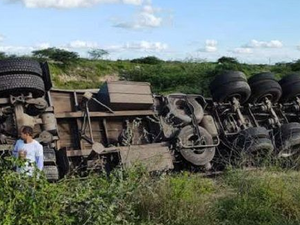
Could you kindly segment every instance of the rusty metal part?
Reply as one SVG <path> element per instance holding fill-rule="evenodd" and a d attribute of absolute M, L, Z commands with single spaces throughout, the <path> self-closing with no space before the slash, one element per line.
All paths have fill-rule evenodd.
<path fill-rule="evenodd" d="M 237 116 L 239 120 L 239 125 L 244 129 L 248 128 L 247 127 L 245 119 L 242 113 L 241 112 L 240 107 L 240 103 L 238 99 L 234 97 L 232 99 L 233 107 L 233 111 L 237 113 Z"/>
<path fill-rule="evenodd" d="M 14 106 L 16 120 L 17 124 L 17 128 L 18 130 L 23 126 L 29 126 L 33 128 L 37 121 L 36 119 L 24 113 L 24 109 L 22 104 L 18 104 Z"/>
<path fill-rule="evenodd" d="M 53 136 L 50 132 L 46 131 L 42 131 L 39 135 L 39 136 L 38 140 L 43 143 L 47 144 L 52 142 L 53 140 Z"/>
<path fill-rule="evenodd" d="M 42 122 L 43 122 L 42 124 L 43 130 L 48 131 L 57 131 L 57 123 L 56 118 L 54 114 L 55 113 L 50 112 L 46 112 L 41 115 Z"/>
<path fill-rule="evenodd" d="M 202 120 L 200 125 L 204 128 L 214 137 L 218 136 L 219 135 L 213 118 L 211 115 L 205 115 Z"/>
<path fill-rule="evenodd" d="M 34 107 L 40 110 L 45 110 L 48 106 L 48 105 L 47 101 L 43 98 L 35 98 L 37 99 L 32 98 L 30 99 L 25 100 L 26 104 L 30 105 L 34 105 Z"/>

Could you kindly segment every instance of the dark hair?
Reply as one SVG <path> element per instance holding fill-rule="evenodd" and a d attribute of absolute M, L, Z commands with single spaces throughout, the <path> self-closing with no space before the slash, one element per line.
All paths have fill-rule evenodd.
<path fill-rule="evenodd" d="M 28 126 L 24 126 L 21 128 L 21 132 L 24 134 L 27 134 L 31 136 L 33 136 L 33 128 Z"/>

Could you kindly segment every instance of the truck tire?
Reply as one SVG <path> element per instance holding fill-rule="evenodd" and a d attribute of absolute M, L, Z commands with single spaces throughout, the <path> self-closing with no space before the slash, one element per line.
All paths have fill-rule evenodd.
<path fill-rule="evenodd" d="M 300 124 L 298 123 L 288 123 L 290 124 L 285 124 L 280 127 L 275 134 L 275 139 L 277 148 L 277 152 L 279 157 L 284 157 L 286 158 L 296 154 L 300 152 Z"/>
<path fill-rule="evenodd" d="M 291 122 L 293 123 L 290 123 L 282 125 L 278 131 L 279 131 L 281 136 L 288 137 L 292 134 L 295 133 L 300 133 L 300 123 L 295 122 Z"/>
<path fill-rule="evenodd" d="M 219 102 L 229 102 L 232 97 L 235 97 L 239 99 L 241 104 L 246 102 L 250 96 L 251 94 L 251 90 L 249 85 L 248 85 L 246 77 L 244 73 L 236 71 L 227 71 L 215 77 L 210 86 L 210 90 L 214 101 Z"/>
<path fill-rule="evenodd" d="M 242 131 L 239 134 L 236 141 L 238 150 L 242 152 L 250 153 L 251 154 L 255 154 L 259 153 L 261 155 L 269 155 L 274 150 L 274 146 L 271 140 L 270 141 L 270 136 L 268 131 L 266 128 L 262 127 L 253 127 Z"/>
<path fill-rule="evenodd" d="M 225 71 L 221 74 L 216 76 L 214 80 L 211 82 L 210 87 L 211 89 L 215 89 L 222 85 L 233 82 L 239 81 L 243 81 L 247 82 L 247 79 L 244 73 L 237 71 Z"/>
<path fill-rule="evenodd" d="M 269 98 L 270 101 L 274 103 L 278 102 L 282 94 L 282 90 L 281 87 L 277 81 L 272 73 L 260 73 L 251 77 L 248 81 L 249 84 L 251 89 L 251 95 L 248 101 L 248 102 L 253 103 L 259 103 L 263 101 L 266 97 Z"/>
<path fill-rule="evenodd" d="M 245 103 L 249 98 L 251 94 L 251 90 L 248 84 L 249 83 L 247 83 L 243 81 L 235 81 L 237 82 L 233 82 L 226 85 L 223 85 L 214 90 L 212 90 L 212 96 L 214 101 L 223 103 L 228 102 L 234 97 L 235 97 L 239 100 L 241 104 Z"/>
<path fill-rule="evenodd" d="M 240 132 L 239 135 L 248 136 L 250 136 L 256 138 L 270 138 L 269 131 L 264 127 L 251 127 L 247 129 Z"/>
<path fill-rule="evenodd" d="M 58 181 L 59 179 L 59 172 L 57 166 L 44 166 L 43 170 L 46 177 L 48 181 Z"/>
<path fill-rule="evenodd" d="M 14 73 L 29 74 L 37 75 L 38 76 L 42 77 L 43 75 L 42 69 L 40 63 L 36 61 L 31 59 L 21 58 L 17 58 L 15 59 L 10 59 L 0 60 L 0 76 Z"/>
<path fill-rule="evenodd" d="M 300 133 L 295 133 L 287 137 L 287 136 L 280 138 L 277 139 L 277 149 L 278 157 L 287 158 L 300 153 Z"/>
<path fill-rule="evenodd" d="M 44 96 L 45 90 L 43 79 L 41 77 L 29 74 L 11 74 L 7 75 L 1 76 L 0 81 L 0 94 L 5 97 L 7 97 L 11 94 L 26 94 L 30 92 L 32 93 L 35 98 Z"/>
<path fill-rule="evenodd" d="M 46 163 L 56 163 L 56 154 L 54 149 L 48 147 L 44 147 L 43 149 L 44 161 Z"/>
<path fill-rule="evenodd" d="M 284 77 L 279 81 L 279 85 L 280 84 L 282 89 L 282 93 L 283 93 L 281 98 L 280 101 L 281 102 L 283 103 L 290 102 L 298 96 L 300 96 L 300 74 L 294 74 L 291 74 Z"/>
<path fill-rule="evenodd" d="M 48 91 L 52 88 L 53 85 L 52 84 L 51 76 L 50 73 L 49 64 L 46 62 L 42 63 L 41 62 L 41 66 L 43 73 L 43 78 L 45 86 L 45 90 Z"/>
<path fill-rule="evenodd" d="M 293 73 L 289 74 L 283 77 L 279 82 L 280 85 L 288 85 L 292 83 L 299 82 L 300 82 L 300 73 Z"/>
<path fill-rule="evenodd" d="M 210 162 L 213 158 L 215 154 L 215 148 L 213 147 L 208 147 L 210 148 L 205 148 L 199 149 L 197 150 L 192 148 L 184 149 L 179 149 L 180 153 L 183 157 L 183 158 L 194 165 L 199 166 L 203 166 Z M 178 137 L 181 142 L 185 145 L 192 145 L 194 138 L 198 136 L 195 134 L 195 130 L 193 126 L 187 126 L 180 130 Z M 213 140 L 211 135 L 203 128 L 199 126 L 200 133 L 202 138 L 201 143 L 208 145 L 212 145 L 213 144 Z"/>

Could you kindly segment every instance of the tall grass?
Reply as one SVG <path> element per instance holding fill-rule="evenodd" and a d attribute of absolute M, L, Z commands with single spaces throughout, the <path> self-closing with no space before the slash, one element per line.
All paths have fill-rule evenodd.
<path fill-rule="evenodd" d="M 206 96 L 210 96 L 208 87 L 210 82 L 214 76 L 224 70 L 238 70 L 244 72 L 248 77 L 256 73 L 268 71 L 273 71 L 278 79 L 284 75 L 292 71 L 291 65 L 287 64 L 269 65 L 260 65 L 236 64 L 226 63 L 220 64 L 212 62 L 186 62 L 170 61 L 166 62 L 162 61 L 156 64 L 135 63 L 124 60 L 113 61 L 105 60 L 94 60 L 80 59 L 75 63 L 66 65 L 50 63 L 50 68 L 55 87 L 72 89 L 81 88 L 98 88 L 104 80 L 105 82 L 106 76 L 112 75 L 120 79 L 135 81 L 150 82 L 155 93 L 161 93 L 165 94 L 175 92 L 199 94 Z"/>

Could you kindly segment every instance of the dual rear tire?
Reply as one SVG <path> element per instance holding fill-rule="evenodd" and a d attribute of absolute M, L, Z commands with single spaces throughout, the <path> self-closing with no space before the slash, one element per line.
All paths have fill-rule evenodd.
<path fill-rule="evenodd" d="M 10 59 L 0 60 L 0 96 L 4 97 L 8 97 L 10 95 L 17 95 L 24 94 L 26 95 L 30 93 L 36 98 L 44 96 L 46 90 L 50 89 L 52 85 L 49 85 L 49 74 L 44 73 L 49 69 L 45 67 L 46 64 L 41 64 L 34 60 L 23 58 L 19 58 L 17 59 Z M 47 79 L 47 84 L 45 88 L 45 82 Z"/>

